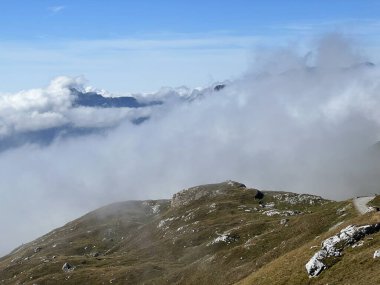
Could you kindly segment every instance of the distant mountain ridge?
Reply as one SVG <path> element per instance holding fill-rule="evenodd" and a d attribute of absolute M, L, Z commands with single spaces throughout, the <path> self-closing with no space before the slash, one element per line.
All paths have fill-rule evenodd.
<path fill-rule="evenodd" d="M 73 107 L 81 107 L 79 106 L 87 107 L 110 108 L 140 108 L 149 106 L 160 105 L 164 103 L 161 101 L 152 101 L 144 103 L 140 102 L 134 97 L 105 97 L 95 92 L 81 92 L 74 88 L 71 88 L 70 91 L 75 97 Z"/>
<path fill-rule="evenodd" d="M 158 108 L 174 98 L 184 103 L 203 98 L 203 96 L 208 96 L 223 89 L 227 83 L 216 83 L 210 87 L 199 89 L 193 89 L 182 87 L 177 89 L 173 88 L 166 89 L 150 95 L 143 96 L 139 93 L 134 96 L 127 96 L 111 97 L 102 95 L 100 91 L 91 91 L 81 90 L 75 87 L 69 87 L 70 94 L 73 98 L 70 110 L 79 110 L 82 108 L 87 108 L 95 110 L 112 110 L 129 109 L 134 112 L 129 115 L 125 115 L 125 118 L 118 122 L 109 126 L 102 125 L 78 126 L 73 122 L 69 122 L 59 126 L 55 126 L 41 129 L 15 132 L 12 134 L 0 138 L 0 152 L 12 148 L 16 148 L 26 144 L 36 144 L 42 146 L 50 145 L 54 140 L 58 139 L 82 136 L 93 134 L 103 134 L 117 126 L 121 121 L 128 121 L 135 125 L 139 125 L 150 119 L 150 114 L 154 112 L 154 108 Z"/>

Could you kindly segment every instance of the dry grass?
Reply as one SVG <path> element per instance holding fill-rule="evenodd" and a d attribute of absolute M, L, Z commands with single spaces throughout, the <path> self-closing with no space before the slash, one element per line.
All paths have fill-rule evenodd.
<path fill-rule="evenodd" d="M 380 264 L 380 260 L 372 259 L 374 251 L 380 248 L 380 233 L 368 236 L 364 240 L 364 246 L 353 248 L 350 247 L 344 250 L 343 255 L 332 267 L 322 272 L 320 276 L 309 279 L 306 272 L 305 265 L 311 257 L 320 247 L 321 241 L 333 235 L 349 224 L 355 224 L 360 225 L 378 223 L 380 222 L 380 213 L 370 213 L 365 215 L 353 217 L 335 229 L 327 232 L 315 239 L 269 263 L 243 280 L 235 284 L 240 285 L 249 285 L 253 284 L 257 285 L 264 284 L 294 285 L 317 284 L 355 284 L 359 285 L 372 284 L 380 284 Z"/>
<path fill-rule="evenodd" d="M 358 223 L 377 219 L 370 215 L 355 218 L 355 212 L 348 202 L 335 202 L 324 200 L 311 204 L 306 201 L 294 204 L 278 200 L 274 195 L 282 192 L 265 192 L 265 197 L 260 201 L 255 198 L 256 190 L 232 186 L 227 183 L 202 186 L 201 191 L 211 191 L 208 194 L 179 207 L 170 207 L 170 200 L 139 202 L 139 201 L 114 204 L 90 213 L 22 247 L 8 256 L 0 259 L 0 284 L 111 284 L 183 284 L 232 284 L 244 279 L 241 284 L 309 284 L 304 265 L 316 249 L 310 250 L 310 245 L 319 245 L 322 238 L 330 235 L 329 229 L 339 222 L 353 219 Z M 275 209 L 284 210 L 301 211 L 302 214 L 287 217 L 287 224 L 281 224 L 282 216 L 267 216 L 262 212 L 270 208 L 261 208 L 260 203 L 266 205 L 273 203 Z M 73 272 L 64 273 L 61 268 L 66 261 L 77 267 Z M 217 237 L 228 233 L 231 238 L 230 242 L 212 243 Z M 155 205 L 160 205 L 160 213 L 154 214 L 151 208 Z M 336 211 L 347 206 L 344 215 Z M 34 252 L 35 247 L 41 247 L 40 251 Z"/>
<path fill-rule="evenodd" d="M 376 207 L 380 208 L 380 195 L 377 195 L 373 200 L 368 203 L 368 205 L 375 207 Z"/>

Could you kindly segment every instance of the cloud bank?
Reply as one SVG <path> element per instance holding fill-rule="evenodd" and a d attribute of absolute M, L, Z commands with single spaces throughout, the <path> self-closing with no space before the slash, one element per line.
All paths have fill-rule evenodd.
<path fill-rule="evenodd" d="M 222 90 L 185 103 L 172 100 L 151 112 L 151 119 L 139 126 L 124 120 L 109 132 L 56 141 L 48 147 L 28 145 L 0 153 L 0 170 L 2 183 L 0 205 L 0 224 L 4 231 L 0 238 L 0 252 L 4 253 L 13 247 L 101 205 L 119 200 L 166 198 L 183 188 L 203 183 L 209 183 L 233 179 L 252 187 L 316 194 L 335 199 L 345 199 L 355 195 L 378 192 L 380 163 L 377 158 L 380 154 L 375 144 L 379 140 L 380 120 L 380 71 L 355 50 L 347 40 L 337 35 L 325 36 L 307 55 L 296 53 L 292 48 L 263 54 L 255 60 L 257 65 L 238 80 L 231 82 Z M 69 107 L 72 101 L 65 88 L 69 79 L 59 78 L 45 90 L 35 90 L 5 95 L 0 100 L 0 116 L 6 121 L 15 113 L 15 117 L 2 128 L 2 134 L 12 129 L 33 128 L 34 124 L 47 121 L 47 125 L 64 123 L 68 116 L 75 121 Z M 70 84 L 84 84 L 76 79 L 71 79 Z M 119 110 L 109 110 L 112 119 Z M 79 118 L 85 114 L 77 110 Z M 87 118 L 97 118 L 98 113 Z"/>
<path fill-rule="evenodd" d="M 45 88 L 22 91 L 14 94 L 0 94 L 0 140 L 16 136 L 20 134 L 27 134 L 40 131 L 48 130 L 54 128 L 91 129 L 110 128 L 116 126 L 121 122 L 125 120 L 133 120 L 142 117 L 150 116 L 151 108 L 129 108 L 125 107 L 121 108 L 104 108 L 96 105 L 99 98 L 107 100 L 107 97 L 100 96 L 110 96 L 103 90 L 98 91 L 85 85 L 85 81 L 82 77 L 72 78 L 62 76 L 55 79 Z M 78 102 L 95 103 L 91 107 L 79 104 Z M 98 98 L 93 98 L 92 94 L 95 94 Z M 121 99 L 129 99 L 125 97 Z"/>

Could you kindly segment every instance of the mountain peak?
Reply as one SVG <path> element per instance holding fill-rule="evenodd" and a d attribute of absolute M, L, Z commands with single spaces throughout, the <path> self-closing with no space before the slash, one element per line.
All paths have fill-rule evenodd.
<path fill-rule="evenodd" d="M 187 205 L 200 199 L 209 199 L 221 195 L 225 194 L 232 190 L 232 191 L 241 188 L 246 188 L 245 184 L 229 180 L 221 183 L 201 185 L 185 189 L 173 195 L 171 202 L 171 207 L 177 207 Z"/>

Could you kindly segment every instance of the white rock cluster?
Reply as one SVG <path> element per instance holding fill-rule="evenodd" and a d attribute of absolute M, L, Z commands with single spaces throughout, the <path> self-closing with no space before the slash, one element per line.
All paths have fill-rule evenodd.
<path fill-rule="evenodd" d="M 206 245 L 208 246 L 222 242 L 227 243 L 225 244 L 230 244 L 239 240 L 239 236 L 238 235 L 234 235 L 228 232 L 222 234 L 218 234 L 218 237 L 213 240 Z"/>
<path fill-rule="evenodd" d="M 305 266 L 308 273 L 309 277 L 315 277 L 319 275 L 323 270 L 327 268 L 326 264 L 323 262 L 325 258 L 330 257 L 339 257 L 345 246 L 352 245 L 367 235 L 380 231 L 380 224 L 375 224 L 371 225 L 360 226 L 350 225 L 343 229 L 337 234 L 323 241 L 321 246 L 321 250 L 315 253 L 313 257 L 309 260 Z"/>
<path fill-rule="evenodd" d="M 305 194 L 285 193 L 281 194 L 277 194 L 273 196 L 274 198 L 283 202 L 290 203 L 288 204 L 294 205 L 302 203 L 306 203 L 312 205 L 314 204 L 323 202 L 323 197 L 313 195 Z"/>
<path fill-rule="evenodd" d="M 156 214 L 160 213 L 160 209 L 161 205 L 154 201 L 143 201 L 142 204 L 150 209 L 150 210 L 152 214 Z"/>
<path fill-rule="evenodd" d="M 300 214 L 303 214 L 299 211 L 295 210 L 296 211 L 289 210 L 285 210 L 283 211 L 275 209 L 271 209 L 273 210 L 264 211 L 263 214 L 269 216 L 273 216 L 277 215 L 284 216 L 292 216 Z"/>
<path fill-rule="evenodd" d="M 171 218 L 164 219 L 159 222 L 157 227 L 160 228 L 166 229 L 168 228 L 167 223 L 172 221 L 176 219 L 175 217 L 169 217 Z"/>
<path fill-rule="evenodd" d="M 157 204 L 153 206 L 152 207 L 152 213 L 154 214 L 158 214 L 160 211 L 160 206 L 161 205 Z"/>

